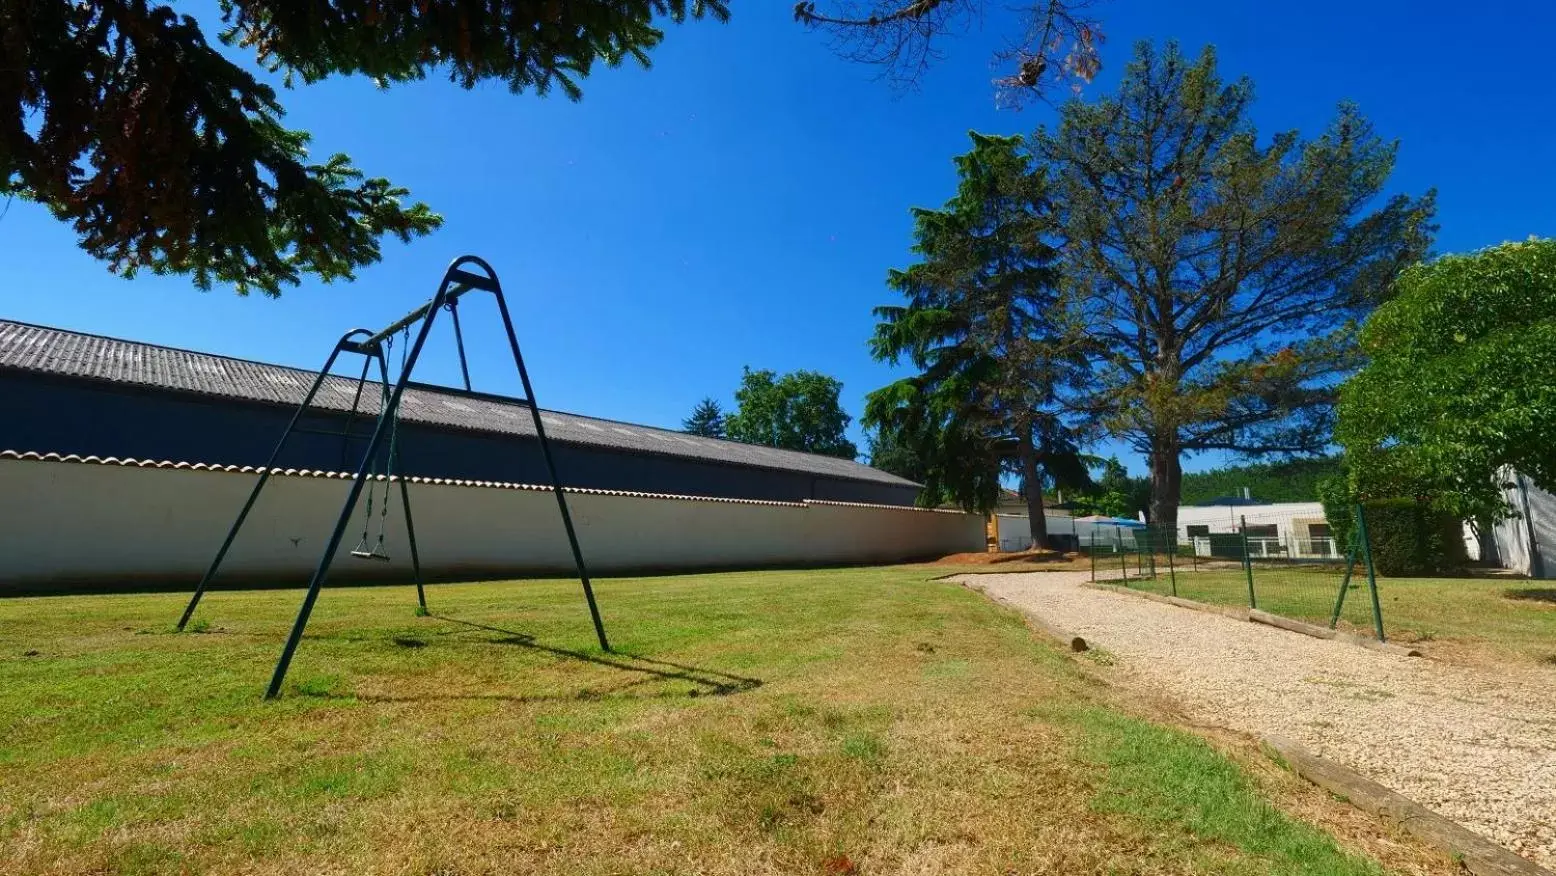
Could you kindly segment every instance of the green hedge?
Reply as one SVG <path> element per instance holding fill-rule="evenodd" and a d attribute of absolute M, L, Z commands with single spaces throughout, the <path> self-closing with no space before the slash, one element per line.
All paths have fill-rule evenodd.
<path fill-rule="evenodd" d="M 1331 529 L 1331 534 L 1342 556 L 1350 549 L 1354 513 L 1355 499 L 1350 490 L 1346 476 L 1343 471 L 1338 475 L 1320 480 L 1317 484 L 1317 496 L 1323 507 L 1326 519 Z"/>
<path fill-rule="evenodd" d="M 1242 560 L 1244 556 L 1243 536 L 1239 533 L 1211 533 L 1208 537 L 1210 557 L 1227 558 Z"/>
<path fill-rule="evenodd" d="M 1460 522 L 1451 515 L 1433 510 L 1428 504 L 1409 498 L 1369 500 L 1363 504 L 1373 563 L 1377 573 L 1386 576 L 1421 576 L 1453 571 L 1463 567 L 1467 561 Z"/>

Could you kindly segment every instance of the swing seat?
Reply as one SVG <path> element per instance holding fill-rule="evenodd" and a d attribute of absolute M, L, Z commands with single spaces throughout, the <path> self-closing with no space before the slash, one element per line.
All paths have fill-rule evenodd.
<path fill-rule="evenodd" d="M 389 562 L 392 557 L 376 549 L 368 550 L 357 549 L 350 552 L 350 556 L 362 559 L 366 559 L 384 562 Z"/>

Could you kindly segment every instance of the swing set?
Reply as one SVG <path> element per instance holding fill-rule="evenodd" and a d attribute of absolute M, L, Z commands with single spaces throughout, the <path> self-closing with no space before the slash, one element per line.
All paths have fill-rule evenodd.
<path fill-rule="evenodd" d="M 187 625 L 272 474 L 289 438 L 297 432 L 341 437 L 343 458 L 349 455 L 350 441 L 364 437 L 352 432 L 372 365 L 376 362 L 381 394 L 377 417 L 335 525 L 309 585 L 301 607 L 273 673 L 265 699 L 277 697 L 321 589 L 350 525 L 352 515 L 366 488 L 365 513 L 360 541 L 348 556 L 382 563 L 391 560 L 385 545 L 392 483 L 397 481 L 420 611 L 425 614 L 427 605 L 406 477 L 400 468 L 399 411 L 402 396 L 439 312 L 449 312 L 465 389 L 472 391 L 457 305 L 471 291 L 489 292 L 495 299 L 525 396 L 514 400 L 529 407 L 537 439 L 569 543 L 600 647 L 608 652 L 610 648 L 589 577 L 501 285 L 489 263 L 468 254 L 452 261 L 432 299 L 377 333 L 361 328 L 346 333 L 337 343 L 286 428 L 176 626 L 180 632 Z M 365 357 L 344 429 L 338 431 L 303 428 L 302 421 L 342 352 Z M 397 378 L 391 385 L 388 362 L 398 334 L 402 356 Z M 376 487 L 380 484 L 377 539 L 371 537 Z M 412 328 L 420 325 L 411 341 Z"/>

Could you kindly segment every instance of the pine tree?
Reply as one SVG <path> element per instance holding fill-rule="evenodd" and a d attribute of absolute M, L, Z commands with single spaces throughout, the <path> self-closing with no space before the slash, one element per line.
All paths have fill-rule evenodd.
<path fill-rule="evenodd" d="M 1064 327 L 1058 253 L 1051 242 L 1057 223 L 1044 174 L 1033 169 L 1017 138 L 973 134 L 973 149 L 955 160 L 961 178 L 956 195 L 940 210 L 915 209 L 915 248 L 923 261 L 888 275 L 888 285 L 907 297 L 907 304 L 875 308 L 880 320 L 871 347 L 879 360 L 911 362 L 922 372 L 869 394 L 866 425 L 891 434 L 892 443 L 910 446 L 926 464 L 929 500 L 954 501 L 971 510 L 989 511 L 997 502 L 1002 473 L 1015 474 L 1022 483 L 1035 543 L 1045 541 L 1042 489 L 1045 480 L 1072 487 L 1090 483 L 1073 433 L 1062 416 L 1059 395 L 1081 375 L 1084 365 Z"/>
<path fill-rule="evenodd" d="M 705 397 L 695 408 L 691 415 L 682 422 L 682 432 L 712 438 L 724 438 L 726 434 L 724 413 L 719 403 L 711 397 Z"/>
<path fill-rule="evenodd" d="M 382 238 L 408 239 L 434 231 L 443 221 L 425 204 L 403 204 L 408 191 L 381 178 L 368 178 L 342 153 L 317 162 L 308 157 L 309 134 L 284 128 L 278 94 L 210 44 L 194 17 L 146 0 L 37 0 L 0 4 L 0 195 L 39 201 L 78 232 L 83 249 L 127 277 L 140 271 L 189 274 L 202 290 L 217 282 L 274 296 L 305 274 L 336 280 L 380 259 Z M 644 64 L 663 36 L 659 22 L 728 15 L 725 0 L 579 0 L 521 3 L 499 0 L 423 0 L 393 4 L 378 0 L 223 0 L 221 40 L 231 47 L 255 50 L 259 65 L 308 84 L 336 75 L 366 75 L 382 85 L 420 80 L 439 69 L 464 88 L 499 79 L 514 92 L 560 90 L 573 100 L 597 61 L 613 66 L 630 57 Z"/>
<path fill-rule="evenodd" d="M 1254 86 L 1247 79 L 1223 83 L 1210 48 L 1191 62 L 1172 43 L 1160 51 L 1142 42 L 1114 98 L 1065 105 L 1057 131 L 1039 130 L 1030 145 L 1038 160 L 1052 168 L 1055 200 L 1063 206 L 1067 274 L 1084 297 L 1077 304 L 1098 370 L 1090 407 L 1099 421 L 1149 460 L 1152 489 L 1150 520 L 1167 526 L 1177 519 L 1183 454 L 1213 450 L 1250 454 L 1316 453 L 1330 442 L 1337 383 L 1359 363 L 1354 324 L 1385 296 L 1396 274 L 1428 251 L 1435 196 L 1384 195 L 1398 146 L 1379 138 L 1354 106 L 1343 105 L 1325 133 L 1308 142 L 1288 130 L 1261 144 L 1249 115 Z"/>

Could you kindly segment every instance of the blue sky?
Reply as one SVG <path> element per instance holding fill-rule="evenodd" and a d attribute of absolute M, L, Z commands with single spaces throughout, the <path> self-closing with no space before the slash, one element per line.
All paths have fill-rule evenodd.
<path fill-rule="evenodd" d="M 312 131 L 317 155 L 346 151 L 363 169 L 406 186 L 447 218 L 443 230 L 408 246 L 389 243 L 384 261 L 349 284 L 306 282 L 277 300 L 195 290 L 185 277 L 117 279 L 76 247 L 73 234 L 36 205 L 12 202 L 0 220 L 0 316 L 315 369 L 345 329 L 386 325 L 428 297 L 448 260 L 465 252 L 494 263 L 508 291 L 539 399 L 544 406 L 672 428 L 706 394 L 730 403 L 742 367 L 821 370 L 844 380 L 846 409 L 857 416 L 865 393 L 891 380 L 895 372 L 867 355 L 871 307 L 892 300 L 882 283 L 887 268 L 909 263 L 910 205 L 939 205 L 955 186 L 951 157 L 967 148 L 966 132 L 1024 133 L 1054 118 L 1048 107 L 1003 112 L 994 106 L 989 59 L 1005 19 L 992 15 L 979 31 L 946 45 L 947 55 L 914 93 L 894 94 L 871 70 L 835 59 L 822 38 L 793 24 L 788 3 L 736 0 L 730 25 L 700 22 L 671 30 L 649 69 L 602 70 L 585 83 L 584 101 L 511 95 L 498 83 L 467 92 L 439 80 L 379 91 L 357 78 L 283 92 L 290 126 Z M 1111 89 L 1135 39 L 1177 39 L 1191 52 L 1215 43 L 1225 76 L 1251 75 L 1259 96 L 1254 112 L 1262 132 L 1291 128 L 1317 134 L 1341 99 L 1356 100 L 1382 135 L 1403 141 L 1393 189 L 1440 192 L 1438 251 L 1467 250 L 1532 235 L 1556 236 L 1556 115 L 1549 89 L 1548 40 L 1556 31 L 1556 9 L 1508 0 L 1463 4 L 1385 0 L 1302 3 L 1298 14 L 1243 0 L 1112 0 L 1097 7 L 1106 27 L 1105 72 L 1090 94 Z M 470 310 L 464 315 L 478 389 L 517 393 L 496 326 Z M 458 373 L 448 344 L 430 348 L 418 377 L 453 383 Z M 179 4 L 181 10 L 212 17 L 206 4 Z M 1186 459 L 1192 471 L 1217 460 Z"/>

